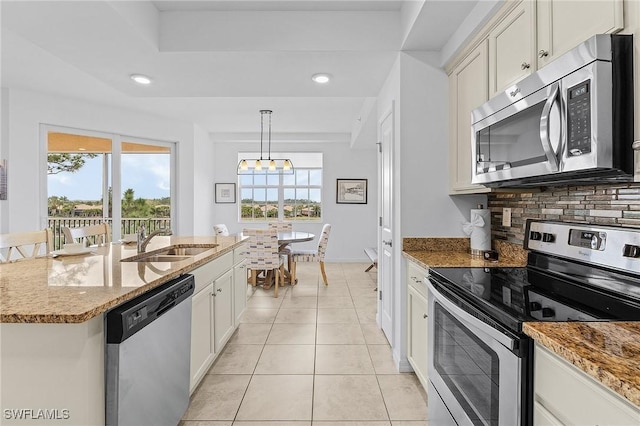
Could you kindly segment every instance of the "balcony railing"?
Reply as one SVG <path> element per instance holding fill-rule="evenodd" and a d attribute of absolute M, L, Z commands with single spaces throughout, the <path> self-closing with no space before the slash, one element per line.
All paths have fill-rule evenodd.
<path fill-rule="evenodd" d="M 62 231 L 62 227 L 68 227 L 72 228 L 88 226 L 107 222 L 113 229 L 112 218 L 88 217 L 48 217 L 48 227 L 52 230 L 54 242 L 53 249 L 57 250 L 62 248 L 65 241 L 64 235 Z M 169 228 L 171 225 L 171 218 L 123 218 L 120 225 L 121 235 L 131 234 L 135 234 L 141 225 L 145 225 L 147 232 L 152 232 L 157 229 L 164 228 Z"/>

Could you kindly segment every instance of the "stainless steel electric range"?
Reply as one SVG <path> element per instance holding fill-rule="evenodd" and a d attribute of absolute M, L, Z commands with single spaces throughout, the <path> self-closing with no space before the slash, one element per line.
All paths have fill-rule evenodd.
<path fill-rule="evenodd" d="M 428 351 L 429 401 L 429 423 L 436 425 L 487 425 L 508 426 L 532 424 L 533 341 L 522 332 L 523 323 L 529 321 L 583 321 L 640 320 L 640 229 L 532 220 L 528 220 L 525 234 L 525 248 L 530 250 L 526 268 L 432 268 L 425 280 L 429 289 Z"/>

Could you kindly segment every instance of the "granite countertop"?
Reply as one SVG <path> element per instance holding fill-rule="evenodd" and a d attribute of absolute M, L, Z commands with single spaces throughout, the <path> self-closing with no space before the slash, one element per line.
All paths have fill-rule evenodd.
<path fill-rule="evenodd" d="M 403 256 L 417 263 L 425 268 L 442 267 L 525 267 L 527 262 L 527 251 L 518 245 L 502 241 L 494 241 L 494 248 L 499 254 L 499 262 L 486 261 L 482 258 L 471 256 L 469 249 L 469 238 L 439 238 L 403 238 Z"/>
<path fill-rule="evenodd" d="M 96 247 L 93 253 L 73 256 L 45 257 L 14 262 L 0 265 L 0 323 L 81 323 L 97 316 L 111 308 L 215 259 L 239 246 L 247 237 L 233 236 L 198 237 L 158 236 L 153 238 L 147 248 L 147 253 L 152 253 L 174 245 L 205 247 L 212 248 L 186 260 L 174 262 L 122 262 L 120 261 L 137 255 L 135 244 L 129 245 L 113 243 Z"/>
<path fill-rule="evenodd" d="M 640 322 L 529 322 L 524 324 L 523 331 L 536 341 L 634 404 L 640 407 Z"/>

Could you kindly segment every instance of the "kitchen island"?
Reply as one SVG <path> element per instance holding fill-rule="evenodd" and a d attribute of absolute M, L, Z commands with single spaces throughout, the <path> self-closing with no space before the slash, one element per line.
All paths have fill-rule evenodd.
<path fill-rule="evenodd" d="M 77 256 L 49 257 L 0 265 L 0 294 L 1 416 L 3 425 L 28 424 L 103 425 L 104 419 L 104 313 L 116 306 L 148 291 L 174 278 L 209 264 L 242 246 L 245 239 L 241 236 L 193 237 L 154 237 L 147 248 L 149 255 L 169 247 L 199 247 L 203 249 L 201 253 L 171 262 L 122 261 L 137 255 L 136 245 L 112 244 L 97 247 L 92 253 Z"/>

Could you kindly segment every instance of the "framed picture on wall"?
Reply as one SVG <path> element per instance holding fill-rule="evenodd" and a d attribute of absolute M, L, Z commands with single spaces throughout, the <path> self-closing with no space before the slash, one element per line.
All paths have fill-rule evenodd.
<path fill-rule="evenodd" d="M 236 203 L 236 183 L 215 183 L 215 203 Z"/>
<path fill-rule="evenodd" d="M 368 179 L 337 179 L 336 203 L 341 204 L 367 204 L 367 191 Z"/>

